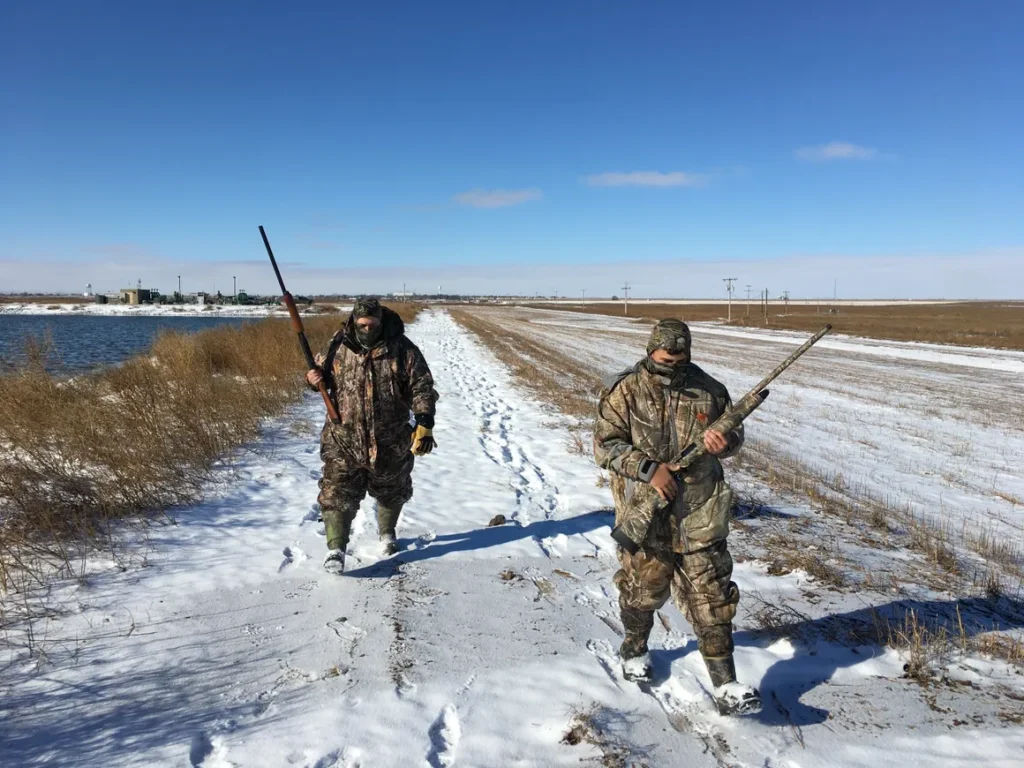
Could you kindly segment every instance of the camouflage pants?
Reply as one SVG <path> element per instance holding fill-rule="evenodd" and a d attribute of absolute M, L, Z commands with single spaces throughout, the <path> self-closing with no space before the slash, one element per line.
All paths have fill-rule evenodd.
<path fill-rule="evenodd" d="M 415 459 L 406 446 L 396 446 L 381 452 L 376 466 L 372 468 L 355 465 L 329 437 L 321 441 L 321 454 L 323 468 L 318 499 L 327 531 L 327 544 L 329 549 L 346 548 L 349 539 L 352 523 L 360 505 L 367 493 L 378 502 L 378 533 L 393 533 L 403 506 L 413 496 L 412 472 Z"/>
<path fill-rule="evenodd" d="M 635 655 L 646 651 L 647 636 L 653 623 L 653 612 L 661 608 L 671 596 L 697 634 L 701 653 L 706 658 L 718 658 L 730 655 L 733 650 L 732 625 L 739 597 L 738 587 L 731 580 L 733 562 L 724 539 L 700 550 L 681 554 L 672 551 L 670 527 L 665 525 L 665 535 L 649 536 L 644 548 L 633 555 L 619 549 L 620 569 L 614 577 L 627 634 L 624 656 Z"/>

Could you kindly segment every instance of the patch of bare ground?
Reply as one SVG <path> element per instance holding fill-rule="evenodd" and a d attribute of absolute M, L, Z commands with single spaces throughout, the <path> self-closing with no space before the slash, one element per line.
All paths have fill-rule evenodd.
<path fill-rule="evenodd" d="M 837 306 L 833 315 L 826 301 L 815 305 L 784 305 L 780 302 L 770 302 L 767 317 L 754 306 L 748 316 L 744 303 L 738 301 L 733 303 L 732 325 L 815 332 L 826 322 L 832 323 L 836 333 L 881 339 L 1024 350 L 1024 302 L 967 302 L 936 304 L 912 303 L 871 306 Z M 664 304 L 637 302 L 630 305 L 629 317 L 647 321 L 669 317 L 692 321 L 727 322 L 726 304 Z M 556 305 L 535 305 L 539 308 L 623 317 L 622 304 L 582 304 L 560 303 Z"/>
<path fill-rule="evenodd" d="M 636 755 L 635 749 L 615 738 L 610 729 L 612 722 L 617 719 L 623 719 L 621 714 L 593 703 L 586 708 L 574 708 L 568 727 L 561 740 L 562 744 L 571 746 L 588 745 L 596 748 L 599 754 L 591 758 L 581 758 L 581 762 L 602 766 L 602 768 L 649 768 L 649 764 L 643 756 Z"/>
<path fill-rule="evenodd" d="M 762 599 L 750 614 L 756 628 L 781 634 L 825 636 L 855 645 L 883 644 L 906 652 L 910 677 L 921 677 L 954 646 L 962 652 L 978 652 L 1016 664 L 1024 663 L 1019 633 L 1003 631 L 1024 627 L 1024 606 L 1021 602 L 1020 552 L 994 538 L 958 530 L 921 516 L 897 500 L 874 497 L 866 487 L 838 473 L 824 475 L 792 457 L 749 438 L 742 452 L 730 462 L 743 498 L 734 511 L 735 536 L 730 539 L 736 561 L 754 558 L 766 563 L 769 573 L 805 572 L 813 581 L 804 596 L 809 606 L 822 601 L 819 590 L 875 594 L 874 602 L 896 597 L 885 610 L 813 619 L 795 606 L 773 604 Z M 529 337 L 528 325 L 503 322 L 508 316 L 482 309 L 457 309 L 451 314 L 508 365 L 518 382 L 538 398 L 575 417 L 570 429 L 570 446 L 584 441 L 578 436 L 594 415 L 600 384 L 597 372 Z M 786 512 L 786 500 L 814 510 L 812 515 Z"/>

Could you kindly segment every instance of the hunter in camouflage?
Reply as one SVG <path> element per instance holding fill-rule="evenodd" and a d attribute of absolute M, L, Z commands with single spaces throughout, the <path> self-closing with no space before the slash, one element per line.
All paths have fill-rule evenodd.
<path fill-rule="evenodd" d="M 693 627 L 722 709 L 724 698 L 738 693 L 733 660 L 732 625 L 740 593 L 731 578 L 733 563 L 726 545 L 733 494 L 724 480 L 721 459 L 734 455 L 744 442 L 742 424 L 724 435 L 706 428 L 732 407 L 727 388 L 690 361 L 691 337 L 687 325 L 671 318 L 655 325 L 643 360 L 608 384 L 600 400 L 594 433 L 595 460 L 611 473 L 611 487 L 616 509 L 616 526 L 629 529 L 638 517 L 651 524 L 631 527 L 646 534 L 635 546 L 619 548 L 620 569 L 615 576 L 626 635 L 620 651 L 625 677 L 644 683 L 652 676 L 647 644 L 655 613 L 671 596 Z M 670 463 L 694 439 L 702 442 L 708 451 L 683 469 Z M 752 712 L 760 706 L 756 691 L 749 689 L 738 692 L 744 703 L 731 711 Z"/>
<path fill-rule="evenodd" d="M 322 375 L 341 417 L 338 425 L 326 420 L 321 433 L 321 454 L 323 469 L 318 499 L 326 529 L 328 552 L 324 567 L 340 574 L 353 520 L 366 493 L 377 501 L 378 533 L 388 555 L 397 551 L 396 528 L 403 505 L 411 499 L 414 456 L 429 453 L 435 444 L 432 436 L 437 396 L 430 370 L 420 350 L 404 334 L 403 319 L 374 299 L 358 300 L 346 324 L 316 358 L 318 367 L 307 374 L 307 382 L 314 388 Z"/>

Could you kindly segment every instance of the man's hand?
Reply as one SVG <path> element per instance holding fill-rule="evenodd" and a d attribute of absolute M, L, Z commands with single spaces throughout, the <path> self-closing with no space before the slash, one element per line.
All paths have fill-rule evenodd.
<path fill-rule="evenodd" d="M 306 376 L 307 382 L 314 388 L 318 387 L 323 378 L 323 373 L 319 368 L 314 368 L 309 371 Z"/>
<path fill-rule="evenodd" d="M 704 433 L 704 445 L 708 452 L 713 455 L 719 455 L 723 453 L 728 449 L 729 445 L 727 438 L 721 433 L 717 431 L 709 430 Z"/>
<path fill-rule="evenodd" d="M 663 501 L 670 502 L 675 499 L 678 493 L 678 484 L 672 473 L 680 469 L 679 465 L 661 464 L 655 472 L 650 482 L 650 484 L 656 491 Z"/>
<path fill-rule="evenodd" d="M 437 445 L 436 441 L 432 435 L 432 429 L 420 425 L 416 427 L 412 440 L 411 452 L 416 456 L 422 456 L 430 453 Z"/>

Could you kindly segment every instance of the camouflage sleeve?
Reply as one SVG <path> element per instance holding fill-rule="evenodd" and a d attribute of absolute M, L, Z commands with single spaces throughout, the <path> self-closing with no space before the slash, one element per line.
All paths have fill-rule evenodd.
<path fill-rule="evenodd" d="M 314 355 L 314 362 L 318 368 L 322 368 L 324 362 L 337 335 L 336 333 L 323 349 Z M 317 387 L 311 385 L 304 377 L 303 380 L 307 387 L 308 388 L 313 391 L 319 391 Z"/>
<path fill-rule="evenodd" d="M 626 387 L 619 385 L 600 400 L 594 431 L 594 450 L 595 460 L 599 466 L 629 479 L 649 482 L 653 476 L 658 464 L 633 445 L 630 426 L 630 411 L 626 393 Z"/>
<path fill-rule="evenodd" d="M 738 427 L 725 435 L 728 442 L 728 447 L 726 451 L 718 455 L 719 459 L 729 458 L 735 455 L 740 449 L 744 442 L 744 427 L 742 422 Z M 720 411 L 724 414 L 732 409 L 732 402 L 728 391 L 723 388 L 723 396 L 720 403 Z"/>
<path fill-rule="evenodd" d="M 407 346 L 405 359 L 406 377 L 409 386 L 411 408 L 416 418 L 417 423 L 428 428 L 433 428 L 436 405 L 439 396 L 434 387 L 434 381 L 427 362 L 418 347 L 410 341 L 406 340 Z"/>

